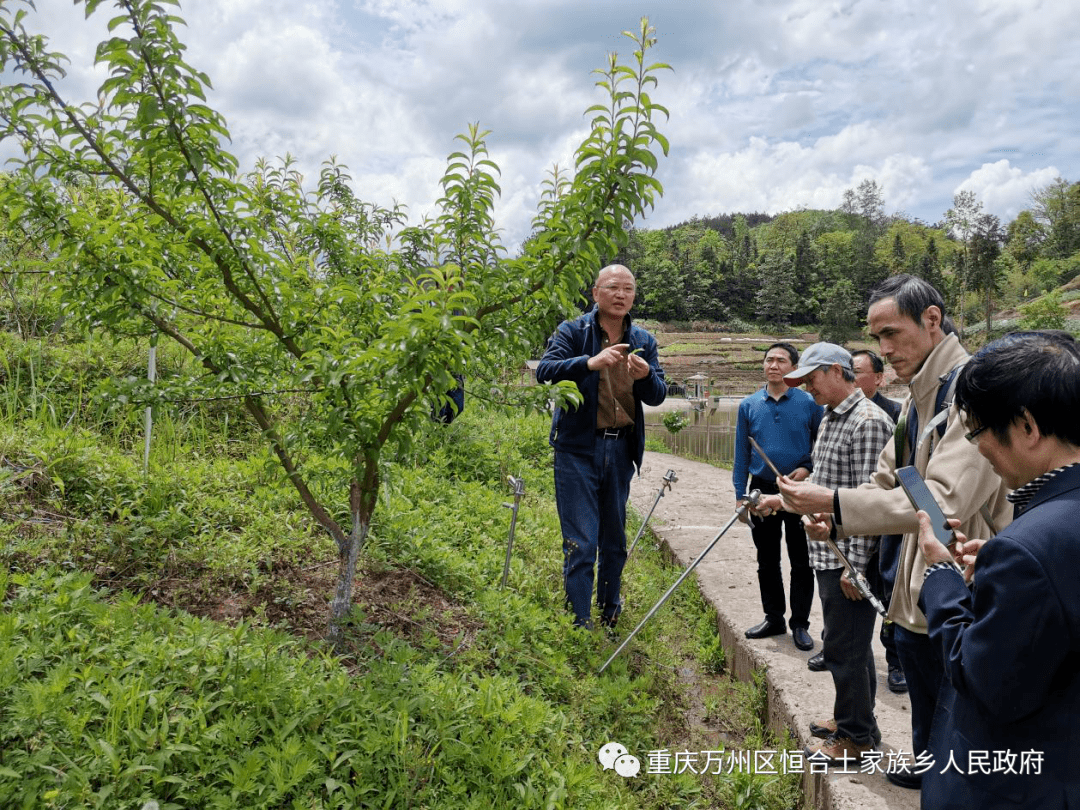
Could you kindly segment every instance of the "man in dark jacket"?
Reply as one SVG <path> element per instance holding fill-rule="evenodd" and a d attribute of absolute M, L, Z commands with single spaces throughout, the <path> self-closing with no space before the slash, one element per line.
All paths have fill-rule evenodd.
<path fill-rule="evenodd" d="M 551 443 L 555 450 L 554 473 L 557 507 L 562 527 L 566 600 L 575 617 L 575 625 L 590 628 L 594 570 L 596 565 L 596 597 L 602 625 L 613 627 L 621 610 L 621 574 L 626 558 L 625 515 L 629 489 L 635 466 L 640 470 L 645 436 L 642 404 L 659 405 L 667 394 L 655 339 L 642 328 L 632 325 L 629 313 L 636 294 L 635 278 L 625 266 L 611 265 L 601 269 L 591 293 L 597 305 L 578 318 L 561 323 L 537 367 L 537 382 L 575 381 L 584 399 L 577 409 L 557 409 L 552 420 Z"/>
<path fill-rule="evenodd" d="M 934 764 L 923 777 L 922 808 L 1038 808 L 1048 810 L 1080 807 L 1080 735 L 1076 732 L 1080 711 L 1080 537 L 1076 517 L 1080 508 L 1080 351 L 1070 335 L 1028 332 L 1009 335 L 984 347 L 960 372 L 955 396 L 971 441 L 1009 488 L 1015 514 L 1013 522 L 990 539 L 965 541 L 957 555 L 968 570 L 961 575 L 949 550 L 934 538 L 927 516 L 920 511 L 919 548 L 927 564 L 919 604 L 927 618 L 929 638 L 944 662 L 945 675 L 929 741 Z"/>

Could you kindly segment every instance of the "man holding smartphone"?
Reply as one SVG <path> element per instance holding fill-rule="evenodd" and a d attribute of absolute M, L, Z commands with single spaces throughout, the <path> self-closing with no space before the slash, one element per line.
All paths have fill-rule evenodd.
<path fill-rule="evenodd" d="M 920 511 L 920 551 L 926 566 L 919 604 L 928 619 L 929 639 L 941 657 L 946 671 L 930 743 L 935 765 L 924 776 L 922 807 L 1047 808 L 1080 807 L 1080 737 L 1076 730 L 1080 714 L 1080 533 L 1075 519 L 1080 507 L 1080 423 L 1075 416 L 1080 397 L 1080 350 L 1070 335 L 1031 332 L 1008 335 L 980 350 L 962 370 L 955 392 L 968 440 L 1014 491 L 1008 496 L 1017 512 L 1012 523 L 988 541 L 969 540 L 958 554 L 971 573 L 971 588 L 953 564 L 953 556 L 935 537 L 927 515 Z M 1014 767 L 972 767 L 984 752 Z"/>

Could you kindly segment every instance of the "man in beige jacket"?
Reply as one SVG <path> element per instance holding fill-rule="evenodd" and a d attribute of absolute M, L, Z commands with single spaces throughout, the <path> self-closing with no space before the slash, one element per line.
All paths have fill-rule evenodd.
<path fill-rule="evenodd" d="M 817 517 L 809 534 L 835 530 L 838 536 L 904 533 L 904 539 L 888 616 L 895 624 L 897 650 L 908 684 L 912 710 L 913 762 L 889 762 L 888 780 L 904 787 L 918 788 L 928 761 L 928 738 L 944 668 L 928 639 L 926 618 L 917 606 L 925 565 L 918 547 L 918 524 L 915 511 L 894 477 L 895 468 L 911 464 L 919 470 L 946 516 L 961 520 L 961 529 L 968 537 L 985 538 L 994 534 L 983 515 L 991 516 L 996 531 L 1011 521 L 1012 507 L 1004 498 L 1008 490 L 967 437 L 955 406 L 938 414 L 939 390 L 948 391 L 956 370 L 970 358 L 947 321 L 942 295 L 929 283 L 906 274 L 888 278 L 872 292 L 867 317 L 870 332 L 901 381 L 910 386 L 895 439 L 884 448 L 870 482 L 857 488 L 833 490 L 805 482 L 780 479 L 779 487 L 788 509 Z M 943 435 L 937 427 L 943 420 L 945 427 Z"/>

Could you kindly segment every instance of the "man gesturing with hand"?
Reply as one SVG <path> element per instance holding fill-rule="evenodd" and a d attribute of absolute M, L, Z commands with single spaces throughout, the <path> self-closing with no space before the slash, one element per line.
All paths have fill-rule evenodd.
<path fill-rule="evenodd" d="M 643 404 L 658 405 L 666 398 L 666 386 L 655 339 L 643 329 L 632 324 L 629 313 L 635 299 L 636 283 L 628 267 L 613 264 L 601 270 L 591 291 L 596 305 L 578 318 L 560 324 L 537 368 L 537 382 L 575 381 L 584 400 L 576 409 L 557 409 L 553 417 L 550 441 L 555 449 L 554 475 L 557 506 L 563 535 L 563 572 L 567 606 L 573 611 L 575 626 L 592 628 L 591 605 L 596 568 L 596 597 L 602 626 L 613 628 L 621 611 L 621 574 L 626 558 L 625 517 L 629 488 L 635 465 L 639 470 L 644 450 Z"/>

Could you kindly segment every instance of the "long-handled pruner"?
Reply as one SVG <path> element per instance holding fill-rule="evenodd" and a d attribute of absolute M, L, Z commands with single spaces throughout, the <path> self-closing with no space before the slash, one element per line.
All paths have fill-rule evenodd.
<path fill-rule="evenodd" d="M 887 611 L 883 605 L 872 592 L 866 579 L 851 563 L 831 538 L 826 537 L 825 541 L 833 552 L 841 562 L 851 582 L 860 593 L 882 617 L 887 617 Z M 778 469 L 761 447 L 751 436 L 750 441 L 754 448 L 778 478 L 782 475 Z M 808 516 L 802 515 L 803 523 L 808 525 L 812 522 Z"/>
<path fill-rule="evenodd" d="M 732 525 L 752 506 L 756 506 L 761 493 L 755 489 L 748 496 L 745 502 L 740 505 L 733 516 L 709 544 L 702 551 L 661 598 L 644 617 L 638 625 L 619 646 L 599 670 L 601 674 L 673 593 L 678 586 L 698 565 Z"/>
<path fill-rule="evenodd" d="M 678 481 L 677 473 L 673 470 L 669 469 L 663 477 L 661 486 L 651 508 L 642 523 L 627 553 L 627 560 L 630 556 L 643 534 L 647 524 L 660 499 L 664 496 L 666 489 L 670 489 L 672 484 Z"/>
<path fill-rule="evenodd" d="M 865 577 L 859 572 L 831 538 L 826 537 L 824 540 L 843 565 L 849 579 L 859 592 L 883 618 L 887 618 L 888 611 L 877 597 L 873 594 Z M 802 519 L 807 526 L 812 521 L 805 514 Z"/>
<path fill-rule="evenodd" d="M 503 506 L 512 510 L 512 517 L 509 530 L 508 543 L 502 578 L 500 584 L 500 589 L 504 588 L 507 582 L 515 530 L 520 500 L 524 493 L 524 479 L 508 476 L 508 481 L 514 495 L 514 504 L 502 503 Z"/>

